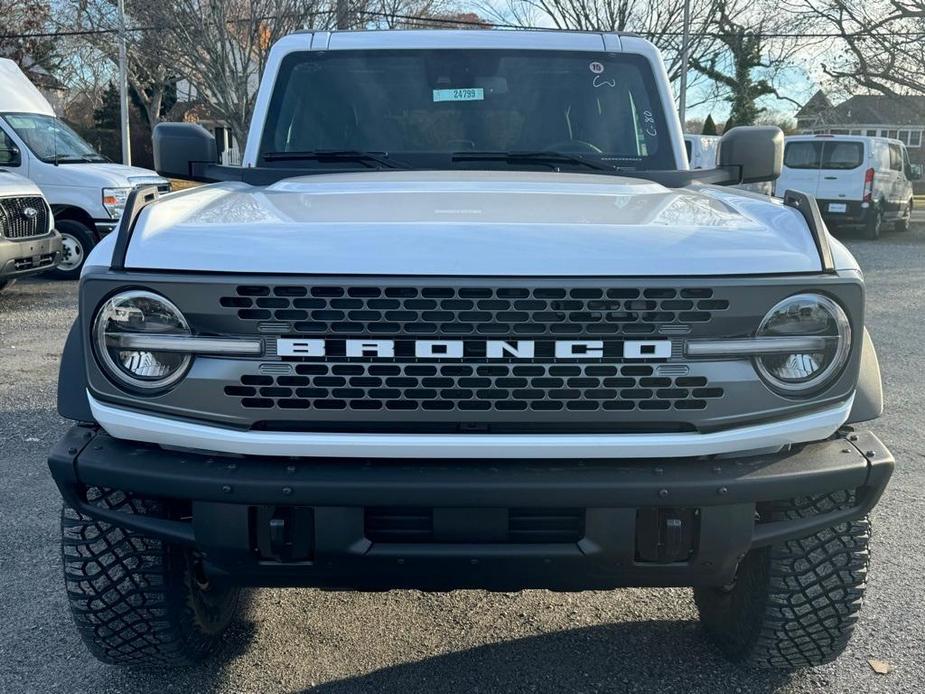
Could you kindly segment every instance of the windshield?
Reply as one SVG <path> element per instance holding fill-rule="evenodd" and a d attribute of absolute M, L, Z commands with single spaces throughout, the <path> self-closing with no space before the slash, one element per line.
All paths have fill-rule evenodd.
<path fill-rule="evenodd" d="M 654 77 L 647 61 L 642 56 L 537 50 L 379 50 L 291 54 L 282 63 L 267 115 L 260 151 L 263 164 L 292 167 L 294 157 L 280 156 L 285 153 L 350 152 L 379 152 L 414 168 L 446 168 L 457 166 L 523 167 L 537 164 L 528 157 L 473 158 L 470 153 L 547 153 L 581 156 L 556 158 L 555 165 L 592 172 L 582 161 L 608 164 L 604 169 L 664 170 L 677 168 Z M 341 159 L 317 158 L 304 162 L 311 167 L 346 166 Z"/>
<path fill-rule="evenodd" d="M 38 114 L 18 113 L 8 113 L 3 116 L 9 125 L 39 159 L 51 163 L 90 162 L 102 162 L 106 160 L 64 122 L 52 116 Z"/>

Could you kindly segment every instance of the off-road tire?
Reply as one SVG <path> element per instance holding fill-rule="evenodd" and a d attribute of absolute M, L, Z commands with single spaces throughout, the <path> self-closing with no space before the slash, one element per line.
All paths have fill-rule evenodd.
<path fill-rule="evenodd" d="M 901 217 L 895 222 L 894 231 L 898 233 L 904 233 L 909 232 L 912 213 L 914 205 L 914 201 L 910 199 Z"/>
<path fill-rule="evenodd" d="M 95 657 L 109 664 L 143 666 L 170 666 L 190 664 L 203 659 L 216 647 L 220 636 L 235 615 L 239 592 L 237 588 L 206 583 L 194 556 L 186 549 L 93 519 L 65 506 L 62 511 L 62 554 L 67 595 L 74 621 L 85 644 Z M 164 516 L 162 504 L 153 501 L 130 497 L 119 491 L 91 488 L 87 499 L 102 507 L 126 513 Z"/>
<path fill-rule="evenodd" d="M 870 216 L 863 228 L 863 234 L 865 239 L 870 240 L 876 240 L 880 238 L 883 224 L 883 214 L 882 207 L 878 205 L 870 210 Z"/>
<path fill-rule="evenodd" d="M 752 551 L 741 561 L 734 584 L 723 588 L 696 588 L 694 595 L 702 623 L 708 635 L 730 660 L 752 666 L 787 670 L 824 664 L 837 658 L 846 647 L 858 618 L 865 588 L 869 561 L 870 524 L 867 518 L 831 527 L 807 537 Z M 771 505 L 762 512 L 762 519 L 775 520 L 803 518 L 835 510 L 853 502 L 853 493 L 840 492 Z"/>
<path fill-rule="evenodd" d="M 96 244 L 92 231 L 82 223 L 71 220 L 56 221 L 56 230 L 62 235 L 64 250 L 58 266 L 49 271 L 49 275 L 57 279 L 74 280 L 79 279 L 82 269 L 87 257 Z M 64 267 L 61 265 L 75 252 L 79 255 Z"/>

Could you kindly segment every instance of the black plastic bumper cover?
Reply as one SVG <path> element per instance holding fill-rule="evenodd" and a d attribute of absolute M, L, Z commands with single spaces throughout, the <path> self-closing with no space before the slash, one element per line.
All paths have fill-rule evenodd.
<path fill-rule="evenodd" d="M 199 549 L 214 571 L 225 573 L 242 583 L 376 589 L 405 587 L 441 589 L 471 587 L 507 590 L 526 587 L 561 589 L 605 588 L 629 585 L 720 585 L 729 582 L 741 557 L 750 549 L 805 535 L 866 515 L 882 494 L 895 464 L 887 448 L 871 433 L 849 433 L 783 453 L 740 459 L 637 461 L 485 461 L 238 458 L 177 452 L 115 439 L 93 427 L 73 426 L 49 456 L 49 467 L 66 502 L 88 516 Z M 370 542 L 364 530 L 364 511 L 370 507 L 437 508 L 473 516 L 514 507 L 584 510 L 584 537 L 577 542 L 518 544 L 503 542 Z M 696 548 L 689 560 L 662 564 L 640 561 L 636 548 L 636 523 L 641 509 L 697 509 Z M 260 555 L 254 539 L 256 508 L 312 508 L 313 551 L 309 561 L 268 561 Z M 181 501 L 191 511 L 182 518 L 170 520 L 109 511 L 86 502 L 85 489 L 92 486 L 115 488 L 144 496 Z M 761 503 L 840 491 L 854 490 L 855 505 L 804 519 L 760 523 L 755 514 Z"/>

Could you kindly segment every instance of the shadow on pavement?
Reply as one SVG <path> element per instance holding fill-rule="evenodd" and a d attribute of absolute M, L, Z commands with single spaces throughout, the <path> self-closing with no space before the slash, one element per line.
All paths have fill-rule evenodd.
<path fill-rule="evenodd" d="M 704 636 L 696 622 L 676 621 L 646 621 L 573 629 L 477 647 L 378 670 L 368 674 L 312 687 L 302 692 L 337 694 L 364 692 L 545 692 L 774 692 L 791 680 L 787 674 L 738 668 L 723 660 L 704 640 Z"/>

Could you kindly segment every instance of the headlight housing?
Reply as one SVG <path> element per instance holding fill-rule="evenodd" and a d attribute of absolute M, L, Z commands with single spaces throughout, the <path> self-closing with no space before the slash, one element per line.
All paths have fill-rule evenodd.
<path fill-rule="evenodd" d="M 112 219 L 119 219 L 123 214 L 131 188 L 123 188 L 102 188 L 102 204 Z"/>
<path fill-rule="evenodd" d="M 810 337 L 821 338 L 818 350 L 768 354 L 755 358 L 756 367 L 760 375 L 773 390 L 785 395 L 807 395 L 820 389 L 832 382 L 839 374 L 846 363 L 850 354 L 852 333 L 850 323 L 844 311 L 838 303 L 823 295 L 806 293 L 791 296 L 775 305 L 764 318 L 757 333 L 757 337 Z"/>
<path fill-rule="evenodd" d="M 123 344 L 129 336 L 150 335 L 189 336 L 191 331 L 186 320 L 178 308 L 165 298 L 151 292 L 140 290 L 132 290 L 119 293 L 109 298 L 98 311 L 93 327 L 93 337 L 99 361 L 107 374 L 119 385 L 149 391 L 167 388 L 183 378 L 192 360 L 192 354 L 181 352 L 161 352 L 128 347 Z"/>

